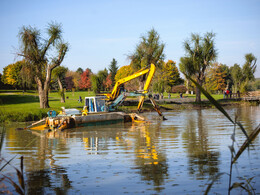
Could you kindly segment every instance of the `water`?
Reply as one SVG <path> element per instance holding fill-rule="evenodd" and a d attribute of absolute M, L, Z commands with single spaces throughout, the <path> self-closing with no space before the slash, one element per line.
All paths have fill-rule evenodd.
<path fill-rule="evenodd" d="M 59 133 L 52 133 L 24 130 L 20 131 L 14 130 L 22 124 L 13 124 L 7 127 L 1 156 L 8 160 L 15 156 L 12 165 L 19 168 L 19 158 L 24 155 L 24 165 L 27 194 L 125 194 L 203 194 L 209 183 L 209 179 L 220 173 L 225 173 L 212 185 L 211 194 L 227 194 L 231 153 L 228 147 L 232 144 L 230 136 L 234 128 L 228 120 L 216 109 L 204 109 L 200 110 L 189 110 L 165 112 L 166 121 L 159 121 L 156 113 L 143 113 L 151 123 L 122 124 L 83 128 L 77 128 Z M 245 178 L 253 178 L 251 183 L 256 193 L 260 194 L 260 140 L 259 135 L 253 143 L 254 147 L 242 154 L 233 170 L 232 182 L 245 182 Z M 260 107 L 227 108 L 228 113 L 234 118 L 237 112 L 239 119 L 249 134 L 260 122 Z M 243 144 L 245 137 L 238 128 L 236 134 L 236 149 Z M 14 168 L 8 166 L 1 172 L 17 181 Z M 231 194 L 247 194 L 245 190 L 241 192 L 241 188 L 235 188 Z M 13 188 L 5 182 L 6 187 L 1 189 L 14 192 Z"/>

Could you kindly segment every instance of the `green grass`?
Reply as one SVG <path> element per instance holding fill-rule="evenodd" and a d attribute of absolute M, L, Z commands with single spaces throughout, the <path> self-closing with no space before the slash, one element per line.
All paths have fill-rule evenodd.
<path fill-rule="evenodd" d="M 16 121 L 20 122 L 25 121 L 35 121 L 47 116 L 47 112 L 50 110 L 54 110 L 57 112 L 61 110 L 61 107 L 70 108 L 77 108 L 82 109 L 84 105 L 84 101 L 81 103 L 78 102 L 79 96 L 84 100 L 84 97 L 88 96 L 92 96 L 95 94 L 92 92 L 81 91 L 77 92 L 66 92 L 65 94 L 66 100 L 65 104 L 60 102 L 60 98 L 57 92 L 51 92 L 49 95 L 49 104 L 51 108 L 44 109 L 40 109 L 38 93 L 37 95 L 35 92 L 25 92 L 23 96 L 23 91 L 14 91 L 16 90 L 9 91 L 5 91 L 1 90 L 0 93 L 0 121 Z"/>
<path fill-rule="evenodd" d="M 24 92 L 21 90 L 0 90 L 0 121 L 16 121 L 20 122 L 25 121 L 32 121 L 39 120 L 44 117 L 46 117 L 49 110 L 54 110 L 57 112 L 61 110 L 61 107 L 70 108 L 75 108 L 82 109 L 84 105 L 84 101 L 84 97 L 91 96 L 95 96 L 94 92 L 90 91 L 90 92 L 86 91 L 68 92 L 65 93 L 66 100 L 65 104 L 60 102 L 60 98 L 56 90 L 49 93 L 49 102 L 50 108 L 44 109 L 40 109 L 39 100 L 38 94 L 34 91 L 28 91 Z M 125 106 L 120 109 L 132 110 L 136 110 L 136 105 L 134 108 Z M 184 98 L 195 98 L 195 95 L 183 94 Z M 222 99 L 224 95 L 212 95 L 216 99 Z M 171 94 L 171 98 L 179 98 L 179 94 Z M 82 96 L 83 102 L 81 103 L 78 102 L 79 96 Z M 168 98 L 168 94 L 166 92 L 163 97 Z M 201 99 L 207 99 L 203 94 Z"/>

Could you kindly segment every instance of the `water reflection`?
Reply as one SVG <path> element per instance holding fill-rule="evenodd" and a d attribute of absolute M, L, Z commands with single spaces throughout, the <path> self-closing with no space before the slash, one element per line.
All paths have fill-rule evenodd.
<path fill-rule="evenodd" d="M 136 169 L 140 169 L 139 173 L 141 174 L 143 180 L 151 182 L 157 191 L 160 191 L 160 185 L 164 184 L 164 180 L 168 178 L 168 166 L 166 158 L 166 154 L 159 149 L 161 148 L 157 145 L 160 133 L 160 126 L 156 125 L 155 127 L 145 124 L 140 125 L 131 127 L 134 129 L 132 131 L 138 132 L 133 135 L 136 141 L 135 145 L 135 149 L 136 159 L 135 158 Z"/>
<path fill-rule="evenodd" d="M 156 113 L 145 113 L 152 123 L 129 124 L 118 124 L 102 126 L 70 129 L 62 132 L 16 131 L 17 124 L 7 128 L 4 145 L 3 154 L 8 159 L 14 155 L 23 155 L 25 168 L 27 193 L 32 194 L 63 194 L 115 192 L 115 194 L 131 193 L 164 194 L 171 194 L 175 192 L 179 194 L 200 194 L 209 178 L 221 172 L 229 172 L 226 164 L 230 159 L 230 152 L 227 147 L 231 144 L 230 136 L 234 128 L 226 118 L 214 109 L 177 111 L 165 113 L 167 121 L 157 121 L 153 119 Z M 260 108 L 231 108 L 229 112 L 233 119 L 236 113 L 243 124 L 249 132 L 260 122 Z M 255 173 L 250 175 L 247 169 L 248 160 L 241 158 L 239 162 L 244 165 L 239 171 L 242 176 L 255 177 L 254 180 L 259 181 L 259 159 L 254 156 L 254 160 L 250 166 L 254 168 Z M 254 143 L 256 150 L 252 155 L 258 155 L 260 139 L 258 138 Z M 239 131 L 237 139 L 240 145 L 244 140 L 244 135 Z M 221 188 L 215 192 L 224 195 L 226 189 Z M 227 180 L 220 180 L 219 185 L 225 184 Z M 19 163 L 14 160 L 13 165 L 18 167 Z"/>
<path fill-rule="evenodd" d="M 55 192 L 57 194 L 66 194 L 72 186 L 71 183 L 73 183 L 69 180 L 67 172 L 65 168 L 57 166 L 55 166 L 50 169 L 46 169 L 42 170 L 27 172 L 26 176 L 27 180 L 26 184 L 27 188 L 26 190 L 27 194 L 46 194 L 46 192 L 51 191 Z"/>
<path fill-rule="evenodd" d="M 123 130 L 117 126 L 111 127 L 109 129 L 104 127 L 94 128 L 82 128 L 74 130 L 68 130 L 61 132 L 46 132 L 42 133 L 36 132 L 32 132 L 39 137 L 38 155 L 37 156 L 38 162 L 31 158 L 30 162 L 32 169 L 37 169 L 36 165 L 43 167 L 45 167 L 42 163 L 49 161 L 49 165 L 57 170 L 55 163 L 55 153 L 62 151 L 64 155 L 69 149 L 68 139 L 80 139 L 83 144 L 83 147 L 87 155 L 109 155 L 111 149 L 109 147 L 113 146 L 113 147 L 116 152 L 118 147 L 120 150 L 129 151 L 134 150 L 135 159 L 134 160 L 135 165 L 131 168 L 138 171 L 141 176 L 142 180 L 154 186 L 154 189 L 159 192 L 161 190 L 160 186 L 164 185 L 164 180 L 168 178 L 168 165 L 165 152 L 161 151 L 158 145 L 161 132 L 161 128 L 160 123 L 151 125 L 144 123 L 135 125 L 127 124 L 124 125 Z M 37 172 L 32 171 L 28 176 L 29 180 L 29 185 L 35 185 L 34 180 L 38 180 L 46 177 L 47 184 L 44 183 L 43 186 L 48 186 L 48 182 L 53 179 L 46 176 L 54 173 L 48 169 L 47 170 L 35 171 Z M 56 174 L 56 178 L 61 176 Z M 51 182 L 49 185 L 53 187 Z M 66 178 L 69 177 L 65 174 Z"/>
<path fill-rule="evenodd" d="M 27 194 L 45 194 L 46 190 L 51 189 L 59 194 L 63 194 L 67 192 L 67 190 L 71 188 L 71 183 L 66 172 L 66 169 L 62 167 L 55 164 L 54 154 L 53 154 L 55 150 L 58 151 L 68 152 L 68 147 L 66 147 L 66 143 L 65 139 L 49 139 L 57 136 L 53 136 L 53 132 L 33 132 L 24 130 L 22 131 L 17 131 L 15 127 L 9 127 L 6 136 L 6 148 L 11 151 L 10 153 L 14 155 L 15 154 L 23 155 L 24 157 L 25 172 L 26 184 L 26 190 Z M 64 138 L 64 133 L 60 138 Z"/>
<path fill-rule="evenodd" d="M 204 118 L 208 118 L 202 115 L 202 110 L 198 110 L 193 113 L 192 117 L 189 117 L 186 125 L 185 130 L 182 136 L 183 137 L 184 145 L 187 150 L 188 160 L 188 166 L 189 174 L 196 177 L 198 179 L 204 179 L 209 177 L 207 176 L 213 176 L 219 172 L 219 152 L 211 150 L 208 141 L 209 140 L 208 136 L 208 128 L 205 122 L 204 123 Z"/>

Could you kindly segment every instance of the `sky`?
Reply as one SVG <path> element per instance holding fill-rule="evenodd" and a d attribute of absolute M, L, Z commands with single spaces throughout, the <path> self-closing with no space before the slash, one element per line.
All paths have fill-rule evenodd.
<path fill-rule="evenodd" d="M 202 36 L 207 32 L 213 32 L 216 34 L 215 41 L 218 54 L 217 62 L 231 66 L 236 63 L 242 66 L 245 62 L 245 54 L 249 53 L 253 53 L 258 60 L 258 65 L 255 77 L 260 79 L 260 0 L 142 0 L 46 0 L 42 1 L 38 0 L 0 0 L 0 73 L 2 73 L 4 67 L 21 59 L 17 56 L 20 46 L 18 34 L 23 26 L 31 26 L 40 30 L 42 38 L 47 38 L 46 29 L 51 22 L 56 22 L 62 25 L 64 41 L 69 42 L 69 50 L 62 64 L 70 69 L 75 71 L 80 67 L 83 69 L 89 68 L 95 73 L 109 67 L 113 58 L 117 61 L 119 67 L 130 64 L 127 56 L 134 52 L 136 47 L 140 41 L 140 36 L 146 36 L 148 31 L 154 28 L 160 36 L 161 43 L 165 43 L 165 61 L 171 60 L 176 61 L 177 65 L 181 56 L 182 58 L 185 54 L 183 42 L 191 37 L 191 33 L 197 33 Z"/>

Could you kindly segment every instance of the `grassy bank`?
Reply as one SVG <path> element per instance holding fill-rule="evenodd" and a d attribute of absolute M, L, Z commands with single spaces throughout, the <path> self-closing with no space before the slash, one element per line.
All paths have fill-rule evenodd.
<path fill-rule="evenodd" d="M 84 100 L 81 104 L 78 101 L 80 95 L 83 99 L 87 96 L 93 96 L 96 95 L 92 92 L 83 91 L 73 92 L 66 92 L 65 94 L 66 100 L 65 104 L 60 102 L 60 98 L 57 92 L 50 92 L 49 97 L 49 104 L 51 108 L 45 109 L 40 109 L 39 104 L 39 99 L 38 94 L 34 91 L 29 91 L 25 92 L 16 90 L 12 90 L 6 91 L 2 90 L 0 93 L 0 121 L 10 122 L 15 121 L 19 122 L 28 121 L 34 121 L 39 120 L 47 116 L 47 112 L 50 110 L 54 110 L 57 112 L 61 110 L 61 107 L 70 108 L 75 108 L 82 109 L 84 105 Z M 192 108 L 192 105 L 185 105 L 164 104 L 160 104 L 167 109 L 180 109 Z M 125 111 L 136 111 L 137 105 L 131 106 L 123 106 L 118 109 Z M 145 110 L 152 110 L 152 106 L 145 104 L 143 108 Z M 183 94 L 184 98 L 195 98 L 195 95 L 189 95 Z M 179 98 L 179 94 L 171 94 L 171 98 Z M 223 97 L 222 95 L 214 95 L 214 98 L 219 99 Z M 167 100 L 168 94 L 165 93 L 164 96 Z M 206 99 L 203 95 L 201 99 Z"/>
<path fill-rule="evenodd" d="M 72 108 L 83 108 L 84 102 L 80 103 L 78 101 L 80 95 L 83 99 L 86 96 L 92 96 L 95 94 L 92 92 L 66 92 L 66 103 L 60 103 L 60 98 L 57 92 L 51 92 L 49 96 L 49 104 L 51 108 L 44 109 L 40 109 L 39 104 L 39 98 L 37 93 L 31 91 L 24 93 L 21 91 L 0 91 L 0 121 L 6 121 L 4 122 L 12 121 L 16 121 L 20 122 L 27 121 L 35 121 L 47 116 L 47 111 L 51 110 L 60 111 L 61 107 Z"/>

